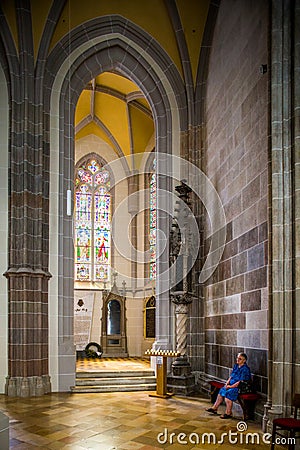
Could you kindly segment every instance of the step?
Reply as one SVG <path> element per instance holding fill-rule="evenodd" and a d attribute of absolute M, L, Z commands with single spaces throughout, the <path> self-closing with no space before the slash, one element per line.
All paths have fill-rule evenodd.
<path fill-rule="evenodd" d="M 156 383 L 150 384 L 146 384 L 130 385 L 131 384 L 115 385 L 110 385 L 100 386 L 102 385 L 94 386 L 77 386 L 71 387 L 71 393 L 94 393 L 117 392 L 123 392 L 146 391 L 156 391 Z"/>
<path fill-rule="evenodd" d="M 115 384 L 113 385 L 128 384 L 143 384 L 154 383 L 157 381 L 156 380 L 155 376 L 143 377 L 133 377 L 127 378 L 129 377 L 107 378 L 102 378 L 100 379 L 92 376 L 89 378 L 76 378 L 76 386 L 81 386 L 108 385 Z"/>
<path fill-rule="evenodd" d="M 87 371 L 77 372 L 76 374 L 76 378 L 117 378 L 121 377 L 122 378 L 137 377 L 154 376 L 154 371 L 150 369 L 149 370 L 133 371 L 98 371 L 100 372 L 94 371 Z"/>

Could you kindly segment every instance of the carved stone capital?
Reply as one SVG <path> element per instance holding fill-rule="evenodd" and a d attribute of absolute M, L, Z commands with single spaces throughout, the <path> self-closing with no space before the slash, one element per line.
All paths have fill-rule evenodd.
<path fill-rule="evenodd" d="M 171 292 L 170 295 L 172 302 L 176 305 L 187 305 L 193 302 L 194 296 L 191 294 L 187 292 L 183 291 L 182 292 L 176 291 L 178 292 Z"/>

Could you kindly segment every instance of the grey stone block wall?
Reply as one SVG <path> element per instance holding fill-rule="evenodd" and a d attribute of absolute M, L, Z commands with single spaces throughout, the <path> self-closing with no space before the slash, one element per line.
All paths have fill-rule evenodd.
<path fill-rule="evenodd" d="M 268 62 L 268 38 L 269 14 L 267 2 L 237 2 L 228 0 L 220 4 L 211 50 L 207 80 L 204 123 L 206 139 L 203 150 L 203 169 L 215 186 L 222 200 L 227 224 L 227 238 L 223 256 L 217 269 L 208 281 L 204 291 L 205 341 L 205 373 L 220 378 L 228 378 L 237 352 L 244 351 L 248 354 L 250 367 L 253 372 L 258 391 L 267 393 L 268 321 L 266 298 L 268 294 L 268 169 L 269 148 L 268 143 L 269 81 L 269 72 L 262 74 L 259 67 Z M 218 237 L 213 236 L 205 242 L 204 255 L 208 252 L 211 240 Z M 209 235 L 209 221 L 207 217 L 205 235 Z"/>

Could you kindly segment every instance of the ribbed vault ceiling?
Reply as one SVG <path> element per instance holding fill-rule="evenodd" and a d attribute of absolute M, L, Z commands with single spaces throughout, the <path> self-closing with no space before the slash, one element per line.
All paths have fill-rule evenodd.
<path fill-rule="evenodd" d="M 149 105 L 143 94 L 137 85 L 122 75 L 110 72 L 104 72 L 88 83 L 79 98 L 76 109 L 75 122 L 76 140 L 88 135 L 93 134 L 99 137 L 112 146 L 119 155 L 120 151 L 125 155 L 142 152 L 146 150 L 153 137 L 154 129 L 154 125 L 151 110 Z"/>

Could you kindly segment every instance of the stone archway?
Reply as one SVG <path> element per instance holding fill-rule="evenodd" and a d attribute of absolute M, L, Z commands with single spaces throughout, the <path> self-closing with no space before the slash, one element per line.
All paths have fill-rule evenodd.
<path fill-rule="evenodd" d="M 55 350 L 50 357 L 50 372 L 56 372 L 57 391 L 68 390 L 75 380 L 75 353 L 73 341 L 73 263 L 72 218 L 67 216 L 65 211 L 66 199 L 66 192 L 71 184 L 74 161 L 74 144 L 73 121 L 76 102 L 84 86 L 89 80 L 103 71 L 114 70 L 124 74 L 135 82 L 143 92 L 152 107 L 156 129 L 156 141 L 157 155 L 170 154 L 174 148 L 180 149 L 180 133 L 187 129 L 187 111 L 183 85 L 176 68 L 162 49 L 155 43 L 149 48 L 150 37 L 143 31 L 119 16 L 92 20 L 72 31 L 53 51 L 47 63 L 48 73 L 46 96 L 45 100 L 50 111 L 50 124 L 51 132 L 49 144 L 51 149 L 50 210 L 54 225 L 50 232 L 51 239 L 50 252 L 50 270 L 53 276 L 49 286 L 50 314 L 53 318 L 58 317 L 58 326 L 56 320 L 50 321 L 50 337 L 55 343 Z M 165 319 L 171 315 L 171 307 L 167 291 L 157 297 L 156 339 L 159 345 L 169 345 L 173 333 Z M 158 266 L 158 274 L 168 266 L 168 253 L 166 249 L 161 254 Z M 169 226 L 169 217 L 162 212 L 158 218 L 158 227 L 167 230 Z M 170 191 L 170 186 L 165 177 L 158 177 L 159 188 Z M 158 174 L 165 163 L 164 158 L 157 158 Z M 166 283 L 158 276 L 157 283 Z M 110 32 L 106 33 L 108 22 Z"/>

